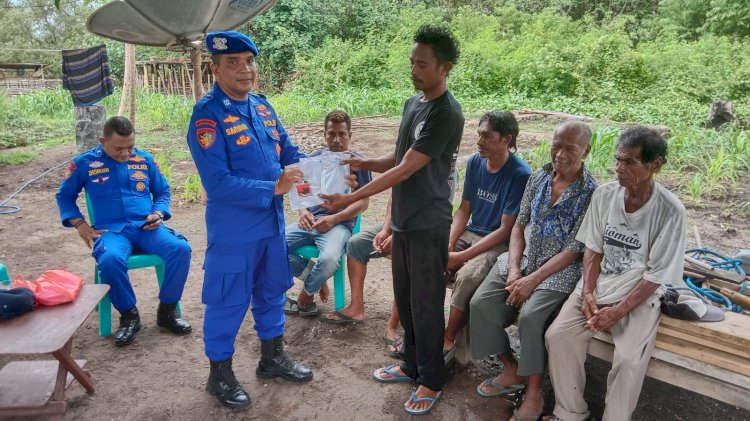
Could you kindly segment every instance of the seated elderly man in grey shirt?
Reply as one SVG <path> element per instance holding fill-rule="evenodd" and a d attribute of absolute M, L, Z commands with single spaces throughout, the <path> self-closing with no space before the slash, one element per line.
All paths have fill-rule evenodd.
<path fill-rule="evenodd" d="M 516 420 L 537 419 L 543 408 L 541 384 L 546 362 L 544 331 L 552 314 L 562 305 L 574 288 L 581 275 L 581 257 L 585 246 L 575 238 L 597 184 L 591 174 L 584 168 L 583 161 L 590 150 L 592 134 L 588 125 L 568 119 L 556 127 L 551 144 L 551 162 L 533 174 L 529 180 L 520 207 L 520 212 L 511 233 L 509 252 L 500 256 L 496 265 L 476 292 L 470 303 L 470 323 L 471 349 L 474 358 L 482 358 L 496 353 L 505 366 L 500 376 L 486 380 L 477 387 L 477 392 L 484 397 L 508 394 L 526 389 L 523 403 L 513 415 Z M 518 317 L 522 357 L 519 363 L 513 355 L 505 329 Z"/>

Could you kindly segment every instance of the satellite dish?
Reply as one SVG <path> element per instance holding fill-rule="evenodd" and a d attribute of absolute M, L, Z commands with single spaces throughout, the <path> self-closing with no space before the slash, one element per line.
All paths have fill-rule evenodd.
<path fill-rule="evenodd" d="M 166 47 L 173 50 L 186 50 L 200 46 L 206 32 L 229 30 L 237 28 L 268 9 L 275 4 L 277 0 L 116 0 L 102 6 L 90 15 L 86 24 L 88 31 L 101 36 L 130 44 Z"/>

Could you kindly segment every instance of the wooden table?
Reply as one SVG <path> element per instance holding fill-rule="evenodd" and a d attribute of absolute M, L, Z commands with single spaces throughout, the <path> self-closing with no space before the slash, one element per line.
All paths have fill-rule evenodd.
<path fill-rule="evenodd" d="M 89 394 L 94 392 L 94 385 L 90 375 L 83 367 L 85 360 L 74 360 L 71 355 L 72 337 L 109 289 L 108 285 L 85 284 L 74 302 L 48 307 L 39 307 L 33 311 L 13 319 L 0 321 L 0 356 L 35 356 L 50 354 L 57 360 L 43 361 L 38 360 L 16 361 L 7 364 L 0 371 L 0 418 L 4 416 L 32 416 L 45 415 L 54 420 L 61 420 L 66 408 L 64 393 L 65 389 L 75 378 Z"/>

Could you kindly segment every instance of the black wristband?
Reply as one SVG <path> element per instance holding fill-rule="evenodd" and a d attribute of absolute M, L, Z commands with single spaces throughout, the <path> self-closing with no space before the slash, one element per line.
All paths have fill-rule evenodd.
<path fill-rule="evenodd" d="M 82 224 L 86 222 L 84 219 L 82 219 L 80 220 L 74 224 L 74 228 L 76 228 L 76 229 Z"/>

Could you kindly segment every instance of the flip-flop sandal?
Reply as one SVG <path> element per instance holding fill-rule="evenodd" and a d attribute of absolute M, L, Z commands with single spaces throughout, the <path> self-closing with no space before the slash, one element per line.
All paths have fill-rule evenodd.
<path fill-rule="evenodd" d="M 307 304 L 308 305 L 300 306 L 297 302 L 298 311 L 299 315 L 303 317 L 317 316 L 317 312 L 318 312 L 316 303 L 314 302 Z"/>
<path fill-rule="evenodd" d="M 447 365 L 446 366 L 453 361 L 457 350 L 457 348 L 455 345 L 452 349 L 443 352 L 444 358 L 444 365 Z"/>
<path fill-rule="evenodd" d="M 375 370 L 372 375 L 373 379 L 379 382 L 384 383 L 411 382 L 415 381 L 411 377 L 401 374 L 396 373 L 394 369 L 400 366 L 393 364 Z M 382 373 L 387 374 L 392 377 L 383 377 Z"/>
<path fill-rule="evenodd" d="M 415 389 L 411 395 L 410 399 L 412 403 L 425 402 L 430 402 L 429 406 L 425 408 L 420 410 L 416 410 L 405 407 L 406 412 L 412 415 L 420 415 L 425 414 L 431 411 L 434 407 L 437 401 L 442 395 L 442 391 L 439 391 L 435 397 L 417 397 Z"/>
<path fill-rule="evenodd" d="M 337 310 L 324 314 L 319 319 L 323 322 L 333 324 L 349 324 L 353 325 L 362 324 L 365 320 L 358 320 L 350 317 Z M 338 317 L 335 319 L 330 317 L 328 316 L 333 316 Z"/>
<path fill-rule="evenodd" d="M 513 416 L 510 420 L 521 421 L 542 421 L 543 417 L 542 413 L 538 414 L 528 415 L 521 415 L 518 413 L 518 409 L 514 409 L 513 412 Z"/>
<path fill-rule="evenodd" d="M 491 397 L 511 394 L 525 389 L 525 384 L 515 384 L 505 387 L 499 384 L 494 382 L 494 378 L 488 378 L 481 383 L 476 389 L 479 395 L 485 397 Z M 490 392 L 485 392 L 482 388 L 493 388 L 494 390 Z"/>
<path fill-rule="evenodd" d="M 393 358 L 399 359 L 401 358 L 399 354 L 404 351 L 404 347 L 403 338 L 399 336 L 395 339 L 390 339 L 386 336 L 384 336 L 385 347 L 388 354 L 390 356 Z M 395 351 L 390 350 L 391 345 L 395 350 Z"/>
<path fill-rule="evenodd" d="M 298 314 L 299 312 L 299 307 L 297 301 L 288 297 L 287 296 L 285 304 L 283 306 L 283 310 L 285 314 Z"/>

